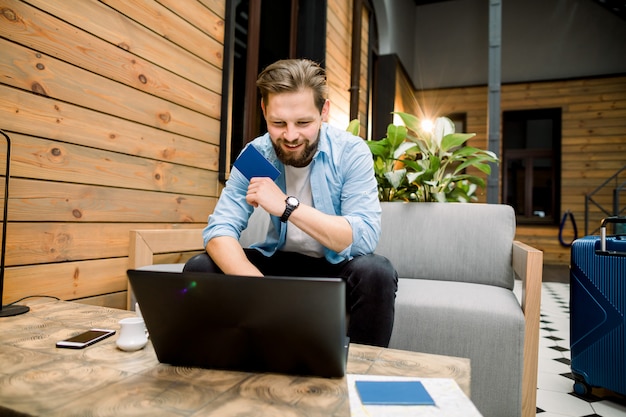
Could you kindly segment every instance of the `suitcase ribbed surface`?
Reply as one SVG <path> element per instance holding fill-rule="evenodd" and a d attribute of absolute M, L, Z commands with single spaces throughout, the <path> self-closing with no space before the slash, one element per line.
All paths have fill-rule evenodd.
<path fill-rule="evenodd" d="M 570 322 L 571 364 L 572 372 L 583 378 L 588 385 L 595 387 L 602 387 L 626 395 L 626 340 L 625 323 L 626 301 L 626 256 L 597 254 L 595 250 L 600 249 L 599 236 L 589 236 L 575 241 L 571 248 L 570 281 Z M 626 241 L 618 238 L 607 238 L 607 251 L 626 252 Z"/>

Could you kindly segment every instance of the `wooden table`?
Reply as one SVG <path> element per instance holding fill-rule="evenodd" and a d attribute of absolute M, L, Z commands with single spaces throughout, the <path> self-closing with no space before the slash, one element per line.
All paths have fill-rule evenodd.
<path fill-rule="evenodd" d="M 81 350 L 55 348 L 55 342 L 92 327 L 119 329 L 118 320 L 131 316 L 133 312 L 68 302 L 39 299 L 27 303 L 32 310 L 24 315 L 0 319 L 0 415 L 96 416 L 229 416 L 350 416 L 346 378 L 319 378 L 272 374 L 261 374 L 178 367 L 160 364 L 150 343 L 142 350 L 135 352 L 120 351 L 115 344 L 117 335 Z M 348 373 L 359 374 L 453 378 L 469 398 L 470 364 L 468 359 L 395 350 L 352 344 L 349 351 Z"/>

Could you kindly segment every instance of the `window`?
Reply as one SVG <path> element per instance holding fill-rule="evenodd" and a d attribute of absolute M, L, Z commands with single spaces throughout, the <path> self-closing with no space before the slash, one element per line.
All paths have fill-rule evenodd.
<path fill-rule="evenodd" d="M 523 224 L 557 224 L 559 220 L 560 206 L 560 160 L 561 138 L 561 108 L 546 109 L 503 112 L 503 149 L 502 156 L 503 178 L 503 195 L 506 203 L 515 208 L 518 223 Z"/>
<path fill-rule="evenodd" d="M 453 114 L 449 114 L 445 117 L 448 117 L 454 124 L 455 128 L 455 132 L 460 133 L 466 133 L 467 115 L 466 113 L 451 113 Z"/>

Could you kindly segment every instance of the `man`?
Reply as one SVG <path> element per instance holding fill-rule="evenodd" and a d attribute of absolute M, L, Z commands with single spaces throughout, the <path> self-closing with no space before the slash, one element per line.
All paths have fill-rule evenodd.
<path fill-rule="evenodd" d="M 348 332 L 351 342 L 388 347 L 393 324 L 397 274 L 390 262 L 384 257 L 373 254 L 380 236 L 380 207 L 371 153 L 363 140 L 324 122 L 328 116 L 330 103 L 326 98 L 327 89 L 324 69 L 309 60 L 281 60 L 267 67 L 258 77 L 257 84 L 262 97 L 261 105 L 268 132 L 250 143 L 266 157 L 281 173 L 275 181 L 259 177 L 248 179 L 234 168 L 203 233 L 206 252 L 189 260 L 184 271 L 216 271 L 234 275 L 252 276 L 275 275 L 331 277 L 340 277 L 346 281 L 347 305 L 350 316 Z M 261 207 L 271 215 L 271 224 L 265 241 L 244 250 L 237 241 L 255 207 Z"/>

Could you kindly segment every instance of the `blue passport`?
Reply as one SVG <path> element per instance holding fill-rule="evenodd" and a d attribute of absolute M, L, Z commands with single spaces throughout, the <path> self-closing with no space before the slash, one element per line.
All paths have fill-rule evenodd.
<path fill-rule="evenodd" d="M 362 404 L 367 405 L 435 405 L 435 403 L 420 381 L 355 381 L 357 390 L 361 399 Z"/>
<path fill-rule="evenodd" d="M 253 145 L 249 145 L 245 149 L 239 156 L 234 163 L 234 167 L 236 168 L 249 180 L 254 177 L 268 177 L 274 180 L 280 175 L 280 171 L 269 162 Z"/>

